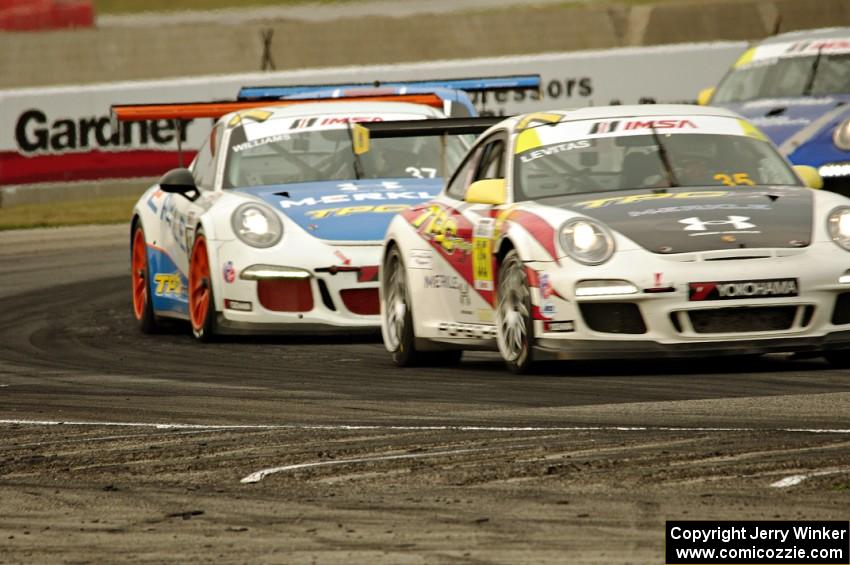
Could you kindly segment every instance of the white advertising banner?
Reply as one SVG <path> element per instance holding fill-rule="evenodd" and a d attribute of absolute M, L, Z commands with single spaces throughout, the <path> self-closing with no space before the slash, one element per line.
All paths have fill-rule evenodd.
<path fill-rule="evenodd" d="M 543 79 L 541 93 L 507 92 L 474 95 L 475 106 L 485 115 L 508 115 L 533 111 L 616 103 L 692 102 L 701 88 L 714 85 L 747 46 L 745 42 L 720 42 L 544 54 L 389 65 L 311 69 L 307 70 L 24 89 L 0 91 L 0 185 L 159 175 L 178 164 L 177 132 L 173 124 L 166 120 L 122 124 L 114 131 L 109 118 L 110 105 L 161 102 L 199 102 L 234 99 L 242 86 L 291 85 L 355 82 L 438 79 L 539 73 Z M 182 139 L 187 163 L 209 132 L 212 120 L 193 120 L 186 126 Z"/>

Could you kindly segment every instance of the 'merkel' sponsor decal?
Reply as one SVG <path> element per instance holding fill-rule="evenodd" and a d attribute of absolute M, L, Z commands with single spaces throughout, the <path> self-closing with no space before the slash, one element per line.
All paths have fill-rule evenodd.
<path fill-rule="evenodd" d="M 789 297 L 798 296 L 798 281 L 794 278 L 784 279 L 715 282 L 703 282 L 689 283 L 689 301 L 723 300 L 753 298 Z"/>

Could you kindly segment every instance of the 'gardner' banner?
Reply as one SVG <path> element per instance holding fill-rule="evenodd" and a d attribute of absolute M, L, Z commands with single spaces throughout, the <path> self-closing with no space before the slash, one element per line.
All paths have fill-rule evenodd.
<path fill-rule="evenodd" d="M 113 131 L 108 112 L 112 104 L 208 101 L 234 99 L 241 86 L 310 84 L 501 75 L 539 73 L 543 80 L 542 93 L 508 92 L 475 96 L 476 105 L 484 115 L 508 115 L 532 111 L 614 103 L 692 102 L 701 88 L 714 85 L 746 46 L 743 42 L 720 42 L 492 58 L 442 61 L 416 64 L 334 68 L 265 73 L 0 91 L 0 185 L 149 176 L 157 176 L 178 164 L 176 127 L 166 120 L 123 124 Z M 187 123 L 182 134 L 187 163 L 210 130 L 211 120 L 197 120 Z"/>

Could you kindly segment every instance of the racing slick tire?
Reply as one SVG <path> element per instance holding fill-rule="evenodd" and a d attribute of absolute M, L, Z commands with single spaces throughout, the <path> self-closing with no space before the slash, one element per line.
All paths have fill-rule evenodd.
<path fill-rule="evenodd" d="M 415 346 L 415 338 L 404 265 L 401 253 L 396 245 L 389 251 L 384 267 L 383 309 L 384 323 L 382 327 L 385 343 L 392 356 L 393 362 L 399 367 L 410 367 L 419 365 L 440 366 L 454 365 L 460 362 L 463 350 L 427 351 L 418 351 Z"/>
<path fill-rule="evenodd" d="M 134 315 L 142 332 L 146 334 L 157 333 L 160 327 L 153 309 L 151 295 L 150 274 L 147 253 L 147 245 L 143 227 L 139 221 L 133 231 L 131 246 L 131 273 L 133 308 Z"/>
<path fill-rule="evenodd" d="M 506 255 L 499 267 L 496 307 L 497 342 L 499 351 L 509 370 L 517 374 L 527 374 L 534 369 L 533 346 L 534 340 L 531 295 L 528 279 L 524 265 L 517 251 L 512 249 Z"/>
<path fill-rule="evenodd" d="M 189 272 L 189 312 L 193 335 L 201 342 L 209 342 L 215 340 L 216 330 L 216 312 L 212 284 L 208 250 L 205 236 L 203 231 L 199 229 L 195 238 L 190 257 Z"/>

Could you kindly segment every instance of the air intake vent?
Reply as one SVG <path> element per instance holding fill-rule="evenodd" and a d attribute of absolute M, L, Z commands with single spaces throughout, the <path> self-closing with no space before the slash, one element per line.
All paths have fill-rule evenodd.
<path fill-rule="evenodd" d="M 797 314 L 797 306 L 771 306 L 772 307 L 737 308 L 733 307 L 727 308 L 692 310 L 688 312 L 693 329 L 697 333 L 739 333 L 787 330 L 791 328 Z"/>
<path fill-rule="evenodd" d="M 377 315 L 380 311 L 378 289 L 374 288 L 366 289 L 345 289 L 340 292 L 341 297 L 345 306 L 350 312 L 360 315 Z"/>
<path fill-rule="evenodd" d="M 319 291 L 322 299 L 322 301 L 325 307 L 332 311 L 336 311 L 336 308 L 332 299 L 325 281 L 319 278 L 317 279 Z"/>
<path fill-rule="evenodd" d="M 850 324 L 850 293 L 843 293 L 837 296 L 831 322 L 835 325 L 839 325 Z"/>
<path fill-rule="evenodd" d="M 313 298 L 309 279 L 281 279 L 261 280 L 257 281 L 257 289 L 258 299 L 261 305 L 268 310 L 283 312 L 307 312 L 313 309 Z"/>
<path fill-rule="evenodd" d="M 602 302 L 598 303 L 580 303 L 580 310 L 585 322 L 590 329 L 599 332 L 623 334 L 641 334 L 646 333 L 647 329 L 637 304 L 624 302 Z"/>

